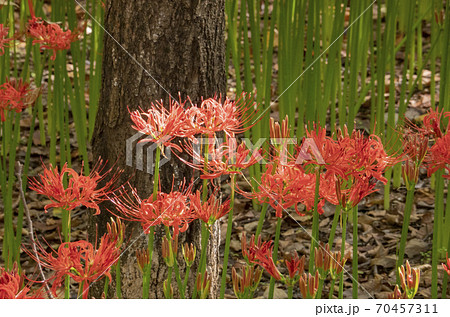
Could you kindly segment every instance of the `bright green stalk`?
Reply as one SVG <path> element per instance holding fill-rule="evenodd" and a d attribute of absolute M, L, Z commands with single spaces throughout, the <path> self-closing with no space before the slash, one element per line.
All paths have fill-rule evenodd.
<path fill-rule="evenodd" d="M 277 221 L 275 239 L 274 244 L 274 248 L 272 257 L 275 264 L 277 263 L 278 255 L 279 237 L 280 239 L 281 226 L 282 218 L 278 218 Z M 270 284 L 269 288 L 268 299 L 273 299 L 274 292 L 275 280 L 272 276 L 270 279 Z"/>
<path fill-rule="evenodd" d="M 143 284 L 143 299 L 148 299 L 150 290 L 149 291 L 150 285 L 151 272 L 153 252 L 154 242 L 154 226 L 150 226 L 150 232 L 148 235 L 148 244 L 149 260 L 149 264 L 145 267 L 144 271 Z M 157 146 L 155 157 L 155 163 L 153 181 L 153 190 L 152 199 L 154 202 L 157 198 L 157 194 L 159 186 L 159 168 L 160 164 L 161 148 Z"/>
<path fill-rule="evenodd" d="M 120 299 L 122 298 L 121 281 L 121 261 L 120 256 L 116 264 L 115 265 L 115 269 L 116 287 L 116 295 L 118 299 Z"/>
<path fill-rule="evenodd" d="M 63 231 L 64 242 L 70 242 L 71 236 L 70 231 L 71 233 L 71 218 L 70 211 L 66 210 L 62 210 L 62 233 Z M 65 280 L 65 289 L 64 298 L 69 300 L 70 296 L 70 277 L 66 275 Z"/>
<path fill-rule="evenodd" d="M 169 266 L 168 271 L 167 286 L 170 292 L 171 283 L 172 273 L 173 268 Z M 167 296 L 168 294 L 167 295 L 165 294 L 167 299 L 170 299 L 171 297 L 172 296 Z"/>
<path fill-rule="evenodd" d="M 346 231 L 347 221 L 348 211 L 344 209 L 342 213 L 343 218 L 342 223 L 342 233 L 341 252 L 342 256 L 344 256 L 345 252 Z M 343 284 L 344 284 L 343 280 L 344 270 L 343 270 L 340 275 L 339 280 L 340 280 L 339 287 L 339 294 L 338 298 L 341 299 L 343 298 Z"/>
<path fill-rule="evenodd" d="M 292 299 L 293 297 L 293 286 L 288 286 L 288 299 Z"/>
<path fill-rule="evenodd" d="M 338 224 L 339 218 L 339 216 L 341 212 L 341 206 L 339 205 L 337 206 L 336 206 L 334 215 L 331 229 L 328 243 L 330 247 L 332 247 L 334 243 L 334 238 L 336 229 Z"/>
<path fill-rule="evenodd" d="M 400 243 L 398 255 L 397 266 L 395 267 L 399 267 L 403 264 L 406 245 L 410 220 L 414 199 L 415 187 L 415 183 L 411 183 L 407 192 L 405 208 L 404 213 L 402 230 Z M 401 283 L 400 282 L 398 272 L 397 273 L 397 284 Z"/>
<path fill-rule="evenodd" d="M 255 241 L 258 238 L 261 232 L 264 222 L 267 210 L 269 205 L 268 203 L 264 203 L 261 210 L 260 217 L 259 219 L 257 228 L 255 236 Z"/>
<path fill-rule="evenodd" d="M 437 299 L 438 278 L 438 274 L 437 270 L 439 255 L 439 238 L 442 233 L 440 232 L 443 215 L 443 177 L 442 178 L 443 173 L 442 168 L 435 173 L 436 177 L 435 205 L 434 220 L 433 231 L 432 254 L 432 278 L 431 293 L 432 299 Z"/>
<path fill-rule="evenodd" d="M 353 280 L 352 291 L 353 299 L 357 299 L 358 297 L 358 206 L 355 206 L 352 211 L 353 215 L 353 251 L 352 268 Z"/>
<path fill-rule="evenodd" d="M 105 281 L 103 293 L 104 299 L 107 299 L 108 297 L 109 281 L 109 279 L 106 275 L 105 277 Z"/>
<path fill-rule="evenodd" d="M 189 277 L 190 270 L 190 266 L 187 266 L 186 268 L 184 281 L 183 284 L 182 288 L 183 290 L 183 294 L 185 294 L 188 281 Z"/>
<path fill-rule="evenodd" d="M 317 166 L 316 171 L 315 191 L 314 204 L 313 217 L 312 232 L 310 252 L 309 267 L 309 272 L 313 272 L 314 264 L 315 249 L 318 245 L 319 235 L 319 217 L 318 208 L 319 196 L 320 176 L 321 169 Z"/>
<path fill-rule="evenodd" d="M 200 264 L 197 272 L 203 275 L 206 268 L 206 262 L 207 246 L 210 234 L 206 223 L 201 222 L 201 253 Z M 209 151 L 209 141 L 210 139 L 208 135 L 205 135 L 209 138 L 207 139 L 208 143 L 205 145 L 204 152 L 204 172 L 207 173 L 208 169 Z M 208 197 L 208 179 L 204 178 L 202 186 L 202 203 L 206 202 Z M 193 298 L 196 298 L 197 294 L 197 290 L 195 287 L 193 293 Z"/>
<path fill-rule="evenodd" d="M 445 299 L 447 298 L 447 292 L 448 274 L 444 274 L 444 276 L 442 284 L 442 298 Z M 447 251 L 446 256 L 448 256 L 448 252 L 450 249 L 450 229 L 449 231 L 448 226 L 446 223 L 446 231 L 448 232 L 447 237 Z M 446 213 L 446 216 L 448 216 L 450 212 L 450 196 L 447 191 Z"/>
<path fill-rule="evenodd" d="M 329 299 L 333 299 L 334 288 L 336 280 L 337 279 L 332 279 L 330 284 Z"/>
<path fill-rule="evenodd" d="M 235 174 L 231 174 L 230 184 L 231 188 L 230 206 L 230 210 L 228 214 L 228 220 L 226 238 L 224 256 L 224 260 L 223 264 L 221 284 L 220 293 L 220 298 L 223 299 L 225 294 L 226 285 L 226 281 L 228 262 L 230 248 L 232 228 L 232 221 L 234 204 L 235 192 Z"/>

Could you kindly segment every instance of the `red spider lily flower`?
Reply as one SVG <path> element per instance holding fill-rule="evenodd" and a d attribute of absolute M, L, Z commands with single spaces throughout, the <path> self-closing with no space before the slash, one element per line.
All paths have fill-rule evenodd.
<path fill-rule="evenodd" d="M 402 166 L 403 176 L 406 185 L 408 189 L 409 188 L 417 183 L 419 175 L 420 168 L 423 162 L 426 157 L 428 149 L 428 144 L 429 138 L 423 134 L 419 133 L 411 133 L 407 131 L 404 136 L 403 143 L 403 149 L 405 160 L 405 164 Z"/>
<path fill-rule="evenodd" d="M 248 251 L 253 259 L 251 263 L 260 265 L 262 267 L 274 278 L 277 280 L 282 280 L 283 278 L 274 263 L 273 258 L 273 244 L 272 246 L 273 241 L 268 241 L 256 246 L 254 245 L 250 245 Z"/>
<path fill-rule="evenodd" d="M 216 221 L 227 214 L 230 210 L 230 199 L 222 203 L 218 200 L 214 194 L 210 196 L 207 202 L 202 202 L 200 190 L 197 190 L 195 194 L 190 194 L 190 203 L 194 216 L 202 221 L 209 226 L 213 225 Z"/>
<path fill-rule="evenodd" d="M 44 164 L 44 171 L 40 176 L 40 181 L 36 178 L 30 178 L 30 188 L 40 194 L 47 196 L 53 203 L 45 205 L 45 212 L 50 208 L 61 208 L 69 212 L 74 209 L 82 205 L 96 210 L 95 216 L 101 213 L 98 204 L 101 202 L 108 199 L 108 195 L 116 190 L 114 186 L 121 172 L 115 173 L 107 183 L 103 187 L 99 187 L 99 183 L 113 170 L 111 168 L 101 175 L 104 168 L 100 159 L 87 177 L 78 173 L 72 169 L 67 167 L 67 162 L 63 167 L 59 173 L 58 168 L 51 165 L 48 169 Z M 64 186 L 64 178 L 68 177 L 67 186 Z"/>
<path fill-rule="evenodd" d="M 6 121 L 4 111 L 15 111 L 18 113 L 22 112 L 24 109 L 32 105 L 35 101 L 40 93 L 40 88 L 36 89 L 32 89 L 28 86 L 31 84 L 25 82 L 21 79 L 17 80 L 13 79 L 6 79 L 6 82 L 0 86 L 0 114 L 2 122 Z"/>
<path fill-rule="evenodd" d="M 236 134 L 241 133 L 250 128 L 253 124 L 249 124 L 254 114 L 255 104 L 251 98 L 244 92 L 236 101 L 232 101 L 226 97 L 224 102 L 219 101 L 223 98 L 217 96 L 203 100 L 199 107 L 195 105 L 186 111 L 186 121 L 184 122 L 183 129 L 185 135 L 190 136 L 201 134 L 212 136 L 217 132 L 223 131 L 229 137 L 234 137 Z"/>
<path fill-rule="evenodd" d="M 337 141 L 342 149 L 346 149 L 345 156 L 347 162 L 346 167 L 346 173 L 344 179 L 346 179 L 351 176 L 358 177 L 369 177 L 366 179 L 371 179 L 373 177 L 385 184 L 387 181 L 383 174 L 386 169 L 396 164 L 401 159 L 387 154 L 379 137 L 373 134 L 366 138 L 361 131 L 353 130 L 350 136 L 346 127 L 342 130 L 338 131 Z"/>
<path fill-rule="evenodd" d="M 288 255 L 285 259 L 285 264 L 287 268 L 289 275 L 290 281 L 294 280 L 296 276 L 300 276 L 304 273 L 305 263 L 305 256 L 303 256 L 300 259 L 297 253 L 298 252 L 294 252 L 293 256 L 292 254 Z"/>
<path fill-rule="evenodd" d="M 139 142 L 153 142 L 163 146 L 172 146 L 181 152 L 181 149 L 170 141 L 177 137 L 187 136 L 182 132 L 181 128 L 185 121 L 186 114 L 185 113 L 184 106 L 186 102 L 181 102 L 181 95 L 179 103 L 171 99 L 169 101 L 169 107 L 168 111 L 163 105 L 163 101 L 152 103 L 149 109 L 145 111 L 141 109 L 133 111 L 129 111 L 134 124 L 132 128 L 151 137 L 142 140 Z"/>
<path fill-rule="evenodd" d="M 121 245 L 122 245 L 125 232 L 125 224 L 120 220 L 122 219 L 118 218 L 117 217 L 115 221 L 111 216 L 111 223 L 107 223 L 107 232 L 109 236 L 113 239 L 117 241 L 117 245 L 116 245 L 120 250 Z"/>
<path fill-rule="evenodd" d="M 30 288 L 27 286 L 23 286 L 25 278 L 26 278 L 24 274 L 19 274 L 16 264 L 11 271 L 4 270 L 6 269 L 0 267 L 0 299 L 36 299 L 43 298 L 40 290 L 33 294 L 29 294 Z"/>
<path fill-rule="evenodd" d="M 409 263 L 410 262 L 406 261 L 406 265 L 398 268 L 400 278 L 401 286 L 407 298 L 412 299 L 413 299 L 417 292 L 420 280 L 420 270 L 417 268 L 411 268 Z"/>
<path fill-rule="evenodd" d="M 374 178 L 370 178 L 370 179 L 366 176 L 359 178 L 353 178 L 347 181 L 342 181 L 340 178 L 336 183 L 336 194 L 339 202 L 342 207 L 347 210 L 353 208 L 359 204 L 361 200 L 372 193 L 377 191 L 375 188 L 376 182 Z M 334 201 L 328 200 L 332 203 Z"/>
<path fill-rule="evenodd" d="M 312 130 L 306 130 L 307 137 L 302 142 L 301 146 L 297 147 L 296 162 L 298 164 L 305 164 L 305 166 L 310 165 L 310 164 L 324 166 L 326 169 L 327 174 L 331 174 L 338 175 L 344 178 L 348 170 L 345 153 L 348 150 L 344 147 L 340 147 L 336 140 L 335 140 L 330 137 L 326 136 L 326 129 L 316 124 Z"/>
<path fill-rule="evenodd" d="M 119 212 L 118 216 L 127 221 L 135 221 L 140 222 L 145 234 L 149 234 L 150 227 L 162 224 L 173 229 L 173 237 L 177 236 L 180 232 L 185 232 L 188 228 L 189 223 L 196 219 L 188 202 L 189 198 L 190 187 L 185 190 L 179 191 L 172 191 L 169 193 L 158 192 L 155 201 L 152 197 L 142 200 L 135 189 L 131 187 L 131 195 L 123 190 L 118 194 L 115 194 L 110 200 L 116 207 Z"/>
<path fill-rule="evenodd" d="M 71 43 L 77 41 L 79 37 L 79 31 L 72 32 L 71 30 L 63 31 L 59 25 L 55 23 L 49 23 L 41 19 L 42 18 L 32 17 L 32 19 L 28 21 L 27 35 L 33 39 L 33 45 L 40 44 L 41 51 L 45 50 L 43 49 L 53 50 L 52 60 L 55 60 L 57 51 L 67 50 L 70 49 Z"/>
<path fill-rule="evenodd" d="M 449 276 L 450 276 L 450 259 L 448 257 L 448 252 L 446 255 L 446 264 L 444 263 L 442 263 L 442 266 Z"/>
<path fill-rule="evenodd" d="M 58 287 L 63 283 L 65 276 L 69 276 L 76 282 L 83 285 L 82 295 L 83 299 L 87 299 L 90 284 L 100 279 L 104 276 L 108 277 L 110 282 L 112 279 L 110 273 L 111 267 L 116 263 L 120 256 L 120 252 L 116 245 L 118 241 L 107 234 L 105 234 L 101 239 L 98 249 L 88 242 L 83 240 L 72 242 L 68 242 L 61 244 L 57 251 L 53 250 L 49 252 L 45 251 L 43 247 L 39 246 L 41 250 L 39 258 L 43 266 L 52 270 L 55 274 L 49 279 L 53 280 L 52 291 L 55 295 Z M 37 260 L 32 253 L 28 252 L 33 259 Z"/>
<path fill-rule="evenodd" d="M 426 159 L 428 176 L 430 176 L 439 169 L 443 168 L 447 170 L 449 174 L 442 176 L 446 178 L 450 178 L 450 134 L 447 132 L 443 137 L 436 139 L 435 143 L 429 150 L 429 154 Z"/>
<path fill-rule="evenodd" d="M 423 134 L 426 136 L 430 135 L 436 138 L 441 138 L 443 134 L 441 126 L 441 122 L 442 116 L 448 117 L 450 116 L 450 112 L 442 112 L 444 111 L 439 112 L 436 110 L 430 109 L 429 113 L 424 117 L 423 122 L 423 128 L 419 128 L 413 124 L 410 124 L 412 129 L 416 130 L 419 134 Z M 448 131 L 450 126 L 450 122 L 446 130 Z"/>
<path fill-rule="evenodd" d="M 262 159 L 261 152 L 257 150 L 252 151 L 246 147 L 245 143 L 242 143 L 238 146 L 235 138 L 228 138 L 227 141 L 222 144 L 216 149 L 213 142 L 208 144 L 208 158 L 205 159 L 198 149 L 194 149 L 195 145 L 192 142 L 184 146 L 185 151 L 193 158 L 194 163 L 189 162 L 180 157 L 180 159 L 188 165 L 203 172 L 203 175 L 200 176 L 201 179 L 213 179 L 225 175 L 241 174 L 243 170 L 257 163 Z"/>
<path fill-rule="evenodd" d="M 262 244 L 261 236 L 258 237 L 258 240 L 255 245 L 255 237 L 253 234 L 249 242 L 248 244 L 247 241 L 245 233 L 243 231 L 241 238 L 241 246 L 242 254 L 247 263 L 249 264 L 254 262 L 256 258 L 256 253 L 255 251 L 260 248 L 261 248 Z"/>
<path fill-rule="evenodd" d="M 14 40 L 13 38 L 7 38 L 8 34 L 9 28 L 3 26 L 5 25 L 1 24 L 0 25 L 0 56 L 3 56 L 5 52 L 4 49 L 9 43 L 10 42 Z"/>
<path fill-rule="evenodd" d="M 311 275 L 310 273 L 307 274 L 305 273 L 300 277 L 299 282 L 300 290 L 303 298 L 306 299 L 314 299 L 317 293 L 320 279 L 318 270 L 316 270 L 315 275 Z"/>
<path fill-rule="evenodd" d="M 240 191 L 244 196 L 257 199 L 262 203 L 268 203 L 276 210 L 276 217 L 282 217 L 282 211 L 293 206 L 299 215 L 304 215 L 298 208 L 298 204 L 303 204 L 309 212 L 314 209 L 314 203 L 316 175 L 303 172 L 301 168 L 292 164 L 283 165 L 272 162 L 262 176 L 261 183 L 259 184 L 258 191 L 250 194 Z M 320 200 L 318 206 L 319 215 L 323 213 L 323 207 L 325 203 L 324 197 L 328 195 L 319 186 L 320 196 Z"/>

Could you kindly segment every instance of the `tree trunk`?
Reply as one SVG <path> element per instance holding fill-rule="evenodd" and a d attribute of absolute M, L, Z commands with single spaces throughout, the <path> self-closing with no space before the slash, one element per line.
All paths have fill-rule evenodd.
<path fill-rule="evenodd" d="M 100 157 L 108 161 L 109 166 L 115 164 L 125 170 L 121 178 L 122 183 L 130 179 L 131 185 L 135 187 L 142 198 L 151 196 L 153 182 L 151 174 L 137 169 L 134 156 L 132 166 L 126 166 L 126 140 L 135 135 L 127 106 L 131 111 L 140 107 L 145 110 L 152 101 L 163 99 L 166 106 L 170 94 L 178 100 L 179 91 L 183 100 L 189 95 L 194 103 L 199 101 L 202 96 L 206 98 L 218 94 L 224 95 L 226 87 L 224 30 L 225 26 L 224 7 L 224 0 L 110 0 L 106 2 L 104 27 L 106 31 L 104 45 L 103 74 L 100 102 L 92 144 L 94 160 Z M 127 237 L 124 244 L 128 250 L 122 257 L 122 292 L 124 298 L 142 298 L 142 276 L 136 263 L 135 252 L 136 248 L 146 248 L 147 241 L 139 223 L 127 223 Z M 192 175 L 191 168 L 187 167 L 173 155 L 169 162 L 163 165 L 160 170 L 162 191 L 170 191 L 174 176 L 175 180 L 174 190 L 183 178 L 189 181 Z M 162 283 L 166 277 L 166 267 L 160 255 L 162 231 L 156 229 L 150 298 L 163 298 Z M 100 216 L 91 216 L 90 237 L 102 235 L 111 216 L 105 209 Z M 180 235 L 180 246 L 183 241 L 195 242 L 199 253 L 200 226 L 196 224 L 185 233 Z M 96 285 L 91 293 L 97 296 L 104 285 Z M 180 256 L 180 266 L 185 264 Z M 147 166 L 144 158 L 143 167 Z M 133 143 L 134 148 L 138 140 Z"/>

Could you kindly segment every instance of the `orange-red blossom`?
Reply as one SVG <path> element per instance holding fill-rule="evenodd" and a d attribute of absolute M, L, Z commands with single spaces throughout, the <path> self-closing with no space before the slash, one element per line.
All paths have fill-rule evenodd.
<path fill-rule="evenodd" d="M 131 194 L 121 191 L 121 193 L 111 198 L 111 200 L 114 204 L 119 212 L 119 217 L 128 221 L 135 221 L 140 222 L 145 234 L 149 234 L 151 226 L 156 226 L 162 224 L 168 227 L 172 227 L 174 237 L 181 232 L 185 232 L 188 228 L 189 223 L 193 221 L 195 217 L 189 204 L 189 188 L 183 191 L 171 191 L 170 193 L 158 192 L 154 201 L 152 197 L 142 200 L 135 189 L 131 187 Z"/>
<path fill-rule="evenodd" d="M 19 273 L 16 265 L 14 265 L 13 269 L 10 271 L 5 270 L 4 268 L 0 267 L 0 299 L 34 299 L 43 298 L 40 290 L 33 294 L 29 294 L 30 288 L 27 286 L 23 286 L 25 278 L 25 276 L 23 273 Z"/>
<path fill-rule="evenodd" d="M 62 168 L 60 173 L 57 167 L 53 167 L 50 163 L 50 167 L 43 166 L 44 172 L 39 176 L 40 180 L 37 178 L 29 178 L 30 188 L 40 194 L 47 196 L 53 202 L 45 206 L 45 212 L 50 208 L 61 208 L 67 211 L 70 211 L 82 205 L 96 210 L 96 215 L 100 213 L 99 203 L 108 199 L 108 195 L 115 190 L 114 186 L 118 178 L 120 173 L 116 173 L 104 186 L 99 187 L 99 183 L 111 172 L 111 169 L 102 174 L 103 167 L 101 159 L 94 167 L 88 176 L 84 176 L 83 174 L 79 174 L 71 168 L 67 167 L 67 162 Z M 65 178 L 67 178 L 67 187 L 64 183 Z"/>
<path fill-rule="evenodd" d="M 88 290 L 91 283 L 100 279 L 104 276 L 108 277 L 111 282 L 112 279 L 110 274 L 111 266 L 115 264 L 119 258 L 120 254 L 120 250 L 117 246 L 117 241 L 107 234 L 102 237 L 98 249 L 88 242 L 83 240 L 72 242 L 68 242 L 61 244 L 57 251 L 53 250 L 50 252 L 45 251 L 40 245 L 41 253 L 39 257 L 42 265 L 52 270 L 54 274 L 49 280 L 53 280 L 52 291 L 56 296 L 56 290 L 63 282 L 66 276 L 70 276 L 74 281 L 82 285 L 82 295 L 83 299 L 88 299 Z M 34 258 L 34 254 L 30 255 Z"/>

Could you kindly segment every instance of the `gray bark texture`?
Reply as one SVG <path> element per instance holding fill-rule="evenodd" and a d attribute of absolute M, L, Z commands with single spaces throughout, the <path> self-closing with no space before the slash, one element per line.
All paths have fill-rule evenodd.
<path fill-rule="evenodd" d="M 202 96 L 206 98 L 220 94 L 225 95 L 226 84 L 224 31 L 225 27 L 224 0 L 107 0 L 105 11 L 105 31 L 102 88 L 92 145 L 94 162 L 99 157 L 108 161 L 109 166 L 116 165 L 125 170 L 121 178 L 122 183 L 129 181 L 137 190 L 142 199 L 151 196 L 153 182 L 152 175 L 145 171 L 146 162 L 144 157 L 144 171 L 137 170 L 133 157 L 133 166 L 126 166 L 126 140 L 135 134 L 127 107 L 131 110 L 149 108 L 151 101 L 162 100 L 168 105 L 169 94 L 178 99 L 178 93 L 181 93 L 182 101 L 188 95 L 194 103 L 201 101 Z M 135 252 L 137 248 L 146 248 L 147 241 L 140 224 L 128 222 L 124 247 L 128 249 L 122 257 L 122 292 L 124 298 L 142 298 L 142 275 L 136 263 Z M 175 191 L 183 179 L 189 182 L 192 176 L 191 168 L 184 165 L 175 155 L 171 155 L 171 160 L 160 168 L 160 177 L 163 191 L 167 192 L 171 190 L 173 178 Z M 161 257 L 161 238 L 164 233 L 158 228 L 155 235 L 154 255 L 152 265 L 152 283 L 150 289 L 150 298 L 163 298 L 162 282 L 168 277 L 166 267 Z M 182 233 L 179 238 L 179 255 L 180 273 L 184 276 L 184 262 L 181 255 L 181 244 L 186 241 L 195 243 L 197 247 L 197 259 L 200 254 L 200 227 L 196 222 L 186 233 Z M 112 207 L 106 203 L 101 215 L 90 217 L 90 238 L 99 237 L 106 231 L 106 224 L 111 216 L 106 209 Z M 98 297 L 104 287 L 102 282 L 92 286 L 90 296 Z M 173 276 L 173 286 L 176 291 L 176 282 Z M 193 267 L 191 272 L 195 272 L 197 267 Z M 115 289 L 113 283 L 110 289 Z"/>

